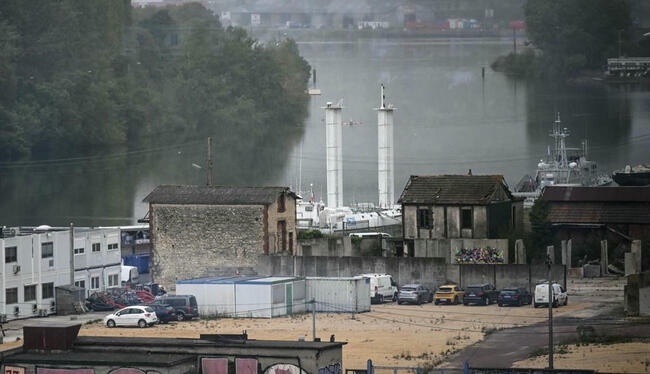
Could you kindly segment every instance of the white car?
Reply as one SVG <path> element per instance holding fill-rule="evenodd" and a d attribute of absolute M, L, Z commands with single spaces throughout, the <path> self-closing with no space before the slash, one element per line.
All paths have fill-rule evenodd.
<path fill-rule="evenodd" d="M 536 286 L 535 290 L 533 306 L 536 308 L 543 305 L 548 306 L 549 301 L 548 288 L 548 283 L 541 283 Z M 557 283 L 552 283 L 552 303 L 553 307 L 557 307 L 560 305 L 568 305 L 568 296 L 566 291 L 561 285 Z"/>
<path fill-rule="evenodd" d="M 110 314 L 104 318 L 104 324 L 110 328 L 117 326 L 137 326 L 143 328 L 149 326 L 153 326 L 158 320 L 156 313 L 151 307 L 145 306 L 129 306 Z"/>

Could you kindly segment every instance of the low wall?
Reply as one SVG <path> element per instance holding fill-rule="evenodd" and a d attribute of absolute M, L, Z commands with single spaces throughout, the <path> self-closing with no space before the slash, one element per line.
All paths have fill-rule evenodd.
<path fill-rule="evenodd" d="M 523 287 L 531 291 L 537 282 L 544 279 L 548 279 L 548 269 L 546 265 L 517 264 L 475 265 L 446 264 L 444 259 L 440 258 L 380 257 L 339 257 L 317 256 L 306 257 L 298 256 L 282 256 L 262 255 L 259 260 L 256 270 L 258 274 L 270 276 L 293 276 L 348 277 L 366 273 L 387 273 L 392 275 L 394 279 L 400 286 L 410 283 L 420 283 L 432 289 L 450 281 L 465 287 L 472 284 L 483 283 L 492 283 L 499 289 L 506 287 Z M 552 265 L 551 278 L 566 287 L 566 269 L 564 265 Z"/>
<path fill-rule="evenodd" d="M 328 238 L 306 239 L 298 239 L 298 250 L 296 255 L 303 256 L 356 256 L 360 253 L 354 253 L 350 237 L 344 237 Z"/>
<path fill-rule="evenodd" d="M 446 262 L 451 264 L 455 263 L 455 254 L 458 249 L 467 249 L 491 247 L 502 251 L 505 263 L 508 263 L 509 247 L 508 239 L 413 239 L 414 249 L 414 257 L 437 258 L 444 258 Z"/>

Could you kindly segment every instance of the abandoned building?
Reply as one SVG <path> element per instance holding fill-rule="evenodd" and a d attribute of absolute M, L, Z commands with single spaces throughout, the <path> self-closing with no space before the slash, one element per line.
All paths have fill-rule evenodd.
<path fill-rule="evenodd" d="M 586 231 L 598 235 L 599 239 L 604 239 L 607 233 L 629 239 L 642 239 L 650 237 L 650 187 L 583 187 L 551 186 L 544 189 L 541 199 L 548 204 L 548 220 L 558 233 L 565 235 L 569 238 L 584 235 Z"/>
<path fill-rule="evenodd" d="M 403 231 L 405 240 L 421 238 L 430 239 L 465 238 L 497 238 L 510 230 L 520 228 L 522 223 L 523 201 L 512 196 L 502 175 L 432 175 L 430 176 L 411 176 L 399 200 L 402 205 L 403 219 Z"/>
<path fill-rule="evenodd" d="M 58 324 L 40 324 L 24 327 L 24 345 L 1 353 L 5 373 L 28 374 L 53 374 L 57 373 L 78 374 L 173 374 L 193 373 L 216 374 L 315 374 L 323 372 L 334 374 L 341 373 L 343 342 L 280 341 L 248 339 L 247 334 L 202 334 L 199 339 L 177 338 L 142 338 L 77 336 L 81 325 L 77 323 L 62 323 Z"/>
<path fill-rule="evenodd" d="M 296 215 L 296 195 L 287 187 L 185 186 L 173 185 L 162 185 L 155 188 L 143 201 L 149 203 L 149 220 L 152 245 L 152 279 L 174 291 L 176 281 L 220 274 L 218 269 L 233 268 L 253 268 L 256 264 L 258 255 L 283 253 L 292 254 L 297 246 Z"/>

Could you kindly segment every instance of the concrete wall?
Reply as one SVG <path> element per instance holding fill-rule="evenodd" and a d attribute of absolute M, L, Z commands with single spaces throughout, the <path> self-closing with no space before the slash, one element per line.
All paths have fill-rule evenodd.
<path fill-rule="evenodd" d="M 628 316 L 650 316 L 650 272 L 642 272 L 644 273 L 634 274 L 627 276 L 627 285 L 625 285 L 624 294 L 625 295 L 624 302 L 624 308 Z"/>
<path fill-rule="evenodd" d="M 420 283 L 431 288 L 435 288 L 447 282 L 452 281 L 464 287 L 471 284 L 484 283 L 493 283 L 497 288 L 510 287 L 524 287 L 530 290 L 539 280 L 548 279 L 548 270 L 546 265 L 512 264 L 506 265 L 467 265 L 445 264 L 442 258 L 367 257 L 366 257 L 317 257 L 262 256 L 258 263 L 256 270 L 258 274 L 272 276 L 299 276 L 348 277 L 366 273 L 389 273 L 400 286 L 409 283 Z M 566 286 L 565 265 L 552 265 L 552 279 Z"/>
<path fill-rule="evenodd" d="M 485 248 L 488 246 L 495 248 L 503 252 L 505 263 L 508 263 L 509 248 L 507 239 L 414 239 L 414 257 L 423 257 L 444 258 L 447 263 L 455 263 L 455 253 L 458 249 L 481 248 Z"/>
<path fill-rule="evenodd" d="M 260 205 L 255 206 L 174 205 L 152 204 L 152 222 L 153 252 L 151 270 L 152 279 L 170 290 L 175 290 L 176 280 L 189 279 L 206 276 L 209 268 L 245 266 L 255 266 L 259 255 L 263 254 L 264 242 L 264 207 Z"/>
<path fill-rule="evenodd" d="M 361 254 L 351 245 L 351 239 L 348 235 L 343 237 L 333 238 L 304 239 L 298 240 L 298 250 L 295 255 L 299 256 L 357 256 Z"/>

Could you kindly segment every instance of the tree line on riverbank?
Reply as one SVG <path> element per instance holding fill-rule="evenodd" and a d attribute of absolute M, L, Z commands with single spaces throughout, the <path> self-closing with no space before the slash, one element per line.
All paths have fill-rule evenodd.
<path fill-rule="evenodd" d="M 307 114 L 308 96 L 305 92 L 311 68 L 299 54 L 296 44 L 288 39 L 264 45 L 251 38 L 242 28 L 223 28 L 215 16 L 197 3 L 167 8 L 133 9 L 129 0 L 87 0 L 35 1 L 8 0 L 0 2 L 0 161 L 8 161 L 109 153 L 118 148 L 131 149 L 213 137 L 216 149 L 230 149 L 239 154 L 254 154 L 261 144 L 281 148 L 291 136 L 285 135 L 298 133 Z"/>
<path fill-rule="evenodd" d="M 573 76 L 588 69 L 601 71 L 608 57 L 616 57 L 620 54 L 635 56 L 650 55 L 650 46 L 634 40 L 631 7 L 628 0 L 545 0 L 543 1 L 528 1 L 524 6 L 524 11 L 528 40 L 533 48 L 518 54 L 513 53 L 499 58 L 492 64 L 492 69 L 516 76 L 538 77 L 557 76 Z"/>

